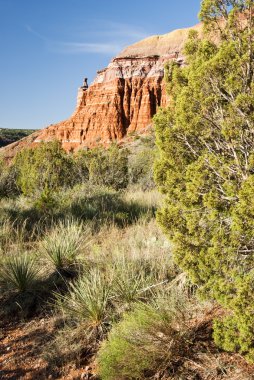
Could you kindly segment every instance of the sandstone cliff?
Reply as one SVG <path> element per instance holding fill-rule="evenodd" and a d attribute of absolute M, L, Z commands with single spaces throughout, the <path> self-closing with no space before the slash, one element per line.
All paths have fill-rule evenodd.
<path fill-rule="evenodd" d="M 63 146 L 66 150 L 75 150 L 82 147 L 91 147 L 101 144 L 106 145 L 115 140 L 119 141 L 133 132 L 144 133 L 151 127 L 151 119 L 158 107 L 165 106 L 167 102 L 165 88 L 163 82 L 164 66 L 167 61 L 175 59 L 183 63 L 182 51 L 189 32 L 189 28 L 179 30 L 160 36 L 153 36 L 136 43 L 122 51 L 118 56 L 111 61 L 107 68 L 99 71 L 93 83 L 88 88 L 85 84 L 78 91 L 77 107 L 72 116 L 67 120 L 48 127 L 30 136 L 29 140 L 24 140 L 20 143 L 16 143 L 6 149 L 5 154 L 10 157 L 14 155 L 16 151 L 27 143 L 33 145 L 39 142 L 57 139 L 61 141 Z M 193 28 L 201 32 L 201 25 L 199 24 Z"/>

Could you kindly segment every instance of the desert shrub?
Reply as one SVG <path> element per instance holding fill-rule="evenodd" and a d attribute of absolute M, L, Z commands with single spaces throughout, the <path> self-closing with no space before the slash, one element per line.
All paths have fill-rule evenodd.
<path fill-rule="evenodd" d="M 103 343 L 98 354 L 99 374 L 103 380 L 139 379 L 150 378 L 155 375 L 161 379 L 165 374 L 174 373 L 174 367 L 179 365 L 179 361 L 183 359 L 191 344 L 193 333 L 188 325 L 187 321 L 191 316 L 188 300 L 180 294 L 173 296 L 167 297 L 166 301 L 161 299 L 151 304 L 137 304 L 133 311 L 126 313 L 123 318 L 119 323 L 114 325 L 108 337 L 108 340 Z"/>
<path fill-rule="evenodd" d="M 60 221 L 52 230 L 45 234 L 45 236 L 41 243 L 41 250 L 43 254 L 45 254 L 59 273 L 64 274 L 70 273 L 74 270 L 77 263 L 79 253 L 85 244 L 88 237 L 88 231 L 84 231 L 83 225 L 73 220 L 67 220 L 65 221 Z"/>
<path fill-rule="evenodd" d="M 155 187 L 153 176 L 153 167 L 156 155 L 156 148 L 148 146 L 138 150 L 129 155 L 128 163 L 129 183 L 131 185 L 135 185 L 139 186 L 143 191 L 151 189 Z"/>
<path fill-rule="evenodd" d="M 35 199 L 33 205 L 34 209 L 40 214 L 46 216 L 53 216 L 56 212 L 58 205 L 58 201 L 57 196 L 58 194 L 47 189 L 44 189 Z"/>
<path fill-rule="evenodd" d="M 77 170 L 80 175 L 81 180 L 84 181 L 89 180 L 90 183 L 100 186 L 106 186 L 114 188 L 116 190 L 122 189 L 127 187 L 128 181 L 128 159 L 126 150 L 118 148 L 117 144 L 112 144 L 108 149 L 98 148 L 92 150 L 80 152 L 78 154 L 76 157 Z"/>
<path fill-rule="evenodd" d="M 254 205 L 252 196 L 254 185 L 253 167 L 254 163 L 253 117 L 254 79 L 253 39 L 249 37 L 254 33 L 253 1 L 221 1 L 203 0 L 201 6 L 201 19 L 208 30 L 215 32 L 220 43 L 215 44 L 212 35 L 205 34 L 206 39 L 200 40 L 196 31 L 192 31 L 185 50 L 188 65 L 181 69 L 176 61 L 167 68 L 166 75 L 171 102 L 168 108 L 160 111 L 155 119 L 157 142 L 160 152 L 160 157 L 156 166 L 156 181 L 162 192 L 166 194 L 164 207 L 158 214 L 159 222 L 173 243 L 175 259 L 182 269 L 187 271 L 193 282 L 197 284 L 203 296 L 213 298 L 227 310 L 227 317 L 214 324 L 216 342 L 225 350 L 239 350 L 254 362 L 254 322 L 253 305 L 254 299 L 253 276 L 253 260 L 254 242 L 253 235 Z M 246 16 L 245 22 L 239 22 L 242 18 L 242 11 Z M 219 27 L 221 18 L 225 23 L 222 28 Z"/>
<path fill-rule="evenodd" d="M 73 156 L 75 164 L 75 175 L 76 175 L 78 179 L 78 183 L 85 183 L 89 182 L 89 169 L 90 161 L 96 157 L 98 153 L 98 148 L 94 148 L 96 149 L 88 150 L 78 150 Z"/>
<path fill-rule="evenodd" d="M 18 189 L 17 182 L 17 172 L 14 166 L 15 165 L 9 165 L 2 160 L 0 158 L 0 198 L 5 197 L 14 197 L 20 194 L 19 187 Z"/>
<path fill-rule="evenodd" d="M 39 269 L 36 263 L 34 258 L 26 253 L 19 253 L 19 256 L 11 256 L 2 261 L 0 272 L 0 281 L 2 286 L 6 289 L 10 289 L 15 291 L 21 293 L 28 291 L 34 290 L 35 285 L 39 279 Z"/>
<path fill-rule="evenodd" d="M 52 141 L 54 142 L 40 143 L 36 148 L 27 148 L 18 153 L 15 159 L 14 166 L 17 173 L 17 184 L 21 191 L 26 195 L 33 195 L 37 193 L 57 191 L 59 188 L 71 186 L 75 183 L 74 168 L 74 163 L 72 157 L 65 152 L 61 147 L 61 144 L 57 141 Z"/>

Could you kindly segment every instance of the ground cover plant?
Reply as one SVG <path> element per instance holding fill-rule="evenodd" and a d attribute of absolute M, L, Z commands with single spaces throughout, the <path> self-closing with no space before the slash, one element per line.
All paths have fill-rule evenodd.
<path fill-rule="evenodd" d="M 158 150 L 154 145 L 154 136 L 138 136 L 124 148 L 114 144 L 106 149 L 100 147 L 75 153 L 66 153 L 57 141 L 40 144 L 35 148 L 22 150 L 12 163 L 0 162 L 0 314 L 1 338 L 0 361 L 3 366 L 3 378 L 23 376 L 34 378 L 82 378 L 108 380 L 176 380 L 185 379 L 252 380 L 254 369 L 243 357 L 253 360 L 253 337 L 252 208 L 252 97 L 252 11 L 251 2 L 203 0 L 201 15 L 207 29 L 215 31 L 216 37 L 202 42 L 193 31 L 185 48 L 188 66 L 181 68 L 176 61 L 165 69 L 170 100 L 169 107 L 159 112 L 155 120 Z M 250 16 L 246 23 L 239 23 L 239 11 Z M 163 196 L 154 187 L 153 170 L 156 159 L 155 177 Z M 169 238 L 164 235 L 156 222 L 155 215 Z M 229 354 L 221 349 L 236 350 L 241 354 Z M 223 29 L 217 18 L 224 18 Z"/>
<path fill-rule="evenodd" d="M 8 325 L 10 318 L 18 326 L 27 326 L 27 332 L 32 322 L 37 324 L 35 337 L 32 333 L 25 338 L 36 343 L 39 338 L 42 343 L 36 348 L 37 358 L 34 363 L 33 376 L 38 376 L 38 359 L 44 377 L 64 378 L 72 371 L 88 371 L 87 375 L 91 376 L 100 373 L 101 378 L 132 379 L 134 374 L 142 379 L 161 376 L 178 379 L 182 376 L 193 376 L 200 372 L 204 379 L 209 379 L 208 374 L 217 372 L 221 367 L 225 379 L 234 372 L 226 360 L 217 359 L 218 353 L 213 346 L 213 354 L 200 344 L 205 338 L 211 343 L 211 332 L 207 333 L 207 315 L 215 306 L 208 304 L 201 305 L 195 296 L 195 291 L 173 261 L 171 254 L 172 246 L 156 224 L 154 213 L 161 201 L 159 194 L 155 191 L 129 190 L 117 195 L 128 209 L 135 202 L 144 212 L 130 214 L 128 221 L 118 224 L 113 218 L 85 218 L 72 213 L 59 212 L 59 207 L 68 210 L 73 209 L 63 201 L 64 206 L 54 205 L 56 214 L 38 214 L 35 226 L 24 218 L 16 219 L 20 212 L 29 209 L 35 200 L 22 196 L 16 199 L 2 199 L 1 239 L 2 245 L 0 278 L 1 294 L 1 324 L 5 323 L 6 332 L 11 336 Z M 15 368 L 24 364 L 15 347 L 9 361 L 4 364 L 4 368 Z M 67 196 L 70 203 L 83 192 L 87 192 L 87 186 L 68 190 Z M 18 209 L 14 219 L 2 217 L 5 212 L 10 217 L 10 208 Z M 125 342 L 126 335 L 134 340 Z M 38 329 L 42 322 L 45 330 Z M 89 193 L 99 191 L 97 187 Z M 115 351 L 115 340 L 119 349 Z M 26 346 L 28 358 L 30 348 Z"/>

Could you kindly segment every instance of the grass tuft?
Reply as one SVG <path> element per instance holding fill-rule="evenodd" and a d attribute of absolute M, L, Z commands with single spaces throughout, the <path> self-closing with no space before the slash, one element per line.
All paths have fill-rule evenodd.
<path fill-rule="evenodd" d="M 189 322 L 191 317 L 188 299 L 179 291 L 177 295 L 173 295 L 164 293 L 163 298 L 159 298 L 150 304 L 138 303 L 132 311 L 124 314 L 123 318 L 119 323 L 114 325 L 108 337 L 108 340 L 103 342 L 98 354 L 99 374 L 103 380 L 120 380 L 135 379 L 139 380 L 147 378 L 160 378 L 173 373 L 190 348 L 194 337 L 194 333 L 190 326 Z M 178 298 L 184 298 L 185 302 L 178 303 Z"/>
<path fill-rule="evenodd" d="M 77 263 L 77 258 L 83 246 L 88 235 L 88 231 L 84 231 L 83 225 L 73 220 L 68 220 L 63 222 L 61 220 L 52 230 L 52 231 L 45 235 L 44 239 L 41 243 L 41 248 L 42 252 L 46 255 L 57 271 L 62 274 L 70 273 Z"/>
<path fill-rule="evenodd" d="M 63 314 L 66 320 L 71 320 L 86 325 L 86 329 L 97 336 L 101 336 L 107 330 L 107 326 L 110 324 L 111 308 L 110 296 L 111 292 L 111 283 L 106 279 L 104 274 L 97 269 L 91 269 L 91 270 L 82 275 L 77 281 L 69 284 L 69 291 L 65 296 L 57 295 L 57 303 Z"/>
<path fill-rule="evenodd" d="M 28 291 L 33 290 L 35 285 L 38 280 L 39 270 L 36 265 L 34 258 L 25 253 L 18 256 L 14 256 L 10 257 L 3 262 L 1 267 L 0 274 L 0 280 L 3 287 L 8 289 L 9 288 L 21 293 Z"/>

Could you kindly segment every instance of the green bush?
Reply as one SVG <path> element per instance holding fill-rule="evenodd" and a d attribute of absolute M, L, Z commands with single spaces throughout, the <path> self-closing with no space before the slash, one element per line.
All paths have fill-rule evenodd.
<path fill-rule="evenodd" d="M 254 178 L 254 141 L 253 137 L 254 123 L 254 79 L 253 38 L 254 28 L 253 1 L 227 1 L 203 0 L 201 7 L 201 20 L 205 22 L 206 30 L 218 33 L 217 39 L 220 43 L 214 44 L 214 35 L 205 34 L 206 40 L 199 40 L 197 32 L 192 31 L 184 51 L 188 65 L 181 69 L 176 61 L 167 68 L 168 89 L 171 101 L 168 108 L 160 111 L 155 119 L 157 142 L 160 152 L 160 157 L 156 166 L 156 180 L 162 192 L 166 195 L 164 208 L 158 213 L 158 220 L 174 245 L 174 255 L 178 264 L 189 274 L 193 282 L 199 285 L 201 295 L 214 299 L 227 310 L 228 317 L 215 323 L 214 335 L 217 343 L 226 350 L 238 350 L 254 361 L 254 316 L 253 312 L 254 292 L 253 284 L 254 220 L 254 204 L 253 200 Z M 246 22 L 240 24 L 241 12 L 246 12 Z M 225 20 L 223 27 L 219 29 L 220 18 Z"/>
<path fill-rule="evenodd" d="M 14 197 L 20 194 L 20 192 L 17 185 L 17 172 L 14 166 L 15 165 L 10 165 L 6 164 L 3 160 L 0 159 L 0 198 L 7 197 Z"/>
<path fill-rule="evenodd" d="M 125 380 L 151 378 L 163 378 L 166 374 L 174 373 L 174 368 L 178 367 L 180 360 L 184 359 L 193 338 L 193 333 L 186 322 L 188 318 L 188 300 L 184 299 L 185 305 L 181 300 L 182 296 L 178 294 L 179 298 L 173 297 L 162 300 L 158 298 L 157 303 L 145 305 L 141 303 L 136 305 L 133 311 L 126 313 L 121 321 L 112 328 L 107 341 L 103 342 L 98 354 L 99 374 L 103 380 Z"/>
<path fill-rule="evenodd" d="M 156 146 L 152 147 L 145 147 L 136 151 L 129 155 L 128 167 L 129 175 L 129 185 L 137 185 L 143 190 L 149 190 L 155 187 L 153 176 L 153 168 L 156 155 Z"/>
<path fill-rule="evenodd" d="M 26 148 L 19 152 L 15 158 L 14 165 L 17 175 L 17 184 L 21 191 L 26 195 L 34 195 L 37 193 L 46 193 L 58 190 L 63 187 L 68 187 L 73 185 L 76 181 L 75 177 L 74 162 L 71 156 L 66 153 L 61 147 L 60 142 L 54 140 L 53 142 L 41 143 L 36 147 L 32 148 Z"/>
<path fill-rule="evenodd" d="M 128 158 L 126 150 L 118 148 L 117 144 L 112 144 L 108 149 L 100 148 L 93 149 L 88 151 L 79 152 L 76 157 L 76 162 L 77 170 L 79 174 L 81 181 L 89 180 L 89 182 L 95 185 L 111 187 L 116 190 L 119 190 L 127 187 L 128 181 Z"/>

